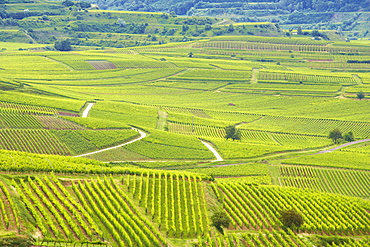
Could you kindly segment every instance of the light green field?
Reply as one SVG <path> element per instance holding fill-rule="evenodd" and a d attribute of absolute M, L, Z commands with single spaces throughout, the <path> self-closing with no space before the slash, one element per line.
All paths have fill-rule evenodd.
<path fill-rule="evenodd" d="M 291 205 L 309 214 L 318 211 L 312 205 L 323 205 L 327 209 L 329 200 L 349 200 L 356 209 L 354 219 L 340 218 L 346 224 L 325 223 L 310 216 L 302 229 L 307 236 L 319 232 L 323 234 L 359 235 L 359 244 L 369 231 L 364 209 L 368 207 L 368 192 L 369 148 L 365 143 L 329 153 L 312 155 L 320 151 L 337 146 L 326 136 L 334 129 L 353 133 L 356 140 L 370 138 L 368 73 L 349 71 L 348 59 L 367 60 L 367 51 L 359 49 L 360 54 L 342 57 L 325 45 L 329 42 L 317 42 L 305 39 L 287 40 L 283 38 L 225 36 L 206 41 L 101 51 L 79 51 L 69 53 L 16 51 L 12 55 L 4 53 L 0 55 L 0 120 L 1 148 L 43 154 L 77 155 L 87 154 L 84 159 L 28 155 L 8 151 L 0 154 L 3 171 L 19 172 L 23 171 L 73 173 L 84 179 L 74 183 L 67 179 L 67 188 L 86 209 L 74 212 L 87 220 L 92 209 L 86 206 L 94 202 L 106 211 L 116 212 L 123 217 L 128 213 L 141 228 L 131 226 L 138 232 L 136 236 L 110 218 L 107 212 L 92 218 L 100 227 L 103 222 L 112 222 L 103 228 L 95 227 L 91 229 L 80 222 L 72 226 L 46 212 L 37 213 L 39 228 L 52 246 L 57 238 L 68 239 L 66 246 L 83 234 L 90 242 L 102 240 L 99 234 L 113 233 L 106 238 L 114 246 L 129 246 L 133 243 L 145 246 L 155 242 L 157 246 L 165 246 L 168 240 L 174 246 L 186 246 L 203 236 L 210 241 L 223 241 L 210 227 L 209 216 L 218 208 L 226 212 L 231 221 L 228 232 L 240 231 L 244 234 L 261 230 L 280 237 L 281 224 L 270 208 L 277 210 Z M 22 199 L 31 212 L 40 199 L 46 206 L 52 204 L 35 189 L 57 186 L 57 180 L 48 181 L 44 178 L 32 180 L 25 177 L 13 185 L 19 192 L 39 198 L 32 202 Z M 225 140 L 226 126 L 234 125 L 240 133 L 241 140 Z M 121 177 L 91 179 L 82 174 L 120 174 Z M 285 198 L 287 205 L 272 204 L 264 208 L 272 196 Z M 208 142 L 221 157 L 222 161 L 214 162 L 217 156 L 200 141 Z M 336 195 L 319 194 L 318 190 L 357 198 L 337 199 Z M 291 188 L 284 190 L 283 186 L 316 190 L 299 193 Z M 344 204 L 339 204 L 329 210 L 349 211 Z M 88 104 L 94 102 L 86 118 L 81 117 Z M 140 135 L 133 127 L 148 134 L 145 138 L 135 141 Z M 341 44 L 338 51 L 347 52 L 353 48 Z M 325 67 L 328 62 L 310 61 L 332 59 L 336 64 Z M 365 92 L 365 100 L 355 99 L 359 91 Z M 126 232 L 125 244 L 119 236 L 119 231 Z M 305 246 L 296 239 L 289 246 Z M 258 187 L 263 184 L 273 184 L 281 187 Z M 129 212 L 119 209 L 123 204 L 126 209 L 139 208 Z M 111 147 L 115 148 L 91 154 L 87 153 Z M 68 213 L 62 213 L 62 218 L 68 220 Z M 258 238 L 263 241 L 265 235 L 260 234 Z M 129 13 L 109 12 L 116 15 Z M 60 233 L 51 227 L 61 228 Z M 258 210 L 251 205 L 260 205 Z M 187 57 L 190 51 L 194 57 Z M 156 171 L 152 169 L 177 171 Z M 200 181 L 207 178 L 207 184 Z M 259 214 L 259 220 L 252 218 Z M 254 235 L 250 238 L 257 241 Z"/>
<path fill-rule="evenodd" d="M 32 44 L 22 43 L 4 42 L 0 42 L 0 50 L 4 48 L 7 50 L 2 50 L 0 53 L 19 51 L 20 47 L 22 49 L 39 48 L 42 48 L 46 46 L 43 44 Z M 18 30 L 5 29 L 3 30 L 0 29 L 0 33 L 1 31 L 10 32 L 17 32 Z"/>

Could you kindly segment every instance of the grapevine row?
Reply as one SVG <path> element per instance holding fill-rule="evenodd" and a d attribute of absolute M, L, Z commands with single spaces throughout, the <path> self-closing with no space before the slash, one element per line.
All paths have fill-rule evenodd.
<path fill-rule="evenodd" d="M 152 216 L 153 220 L 159 223 L 162 230 L 166 231 L 168 236 L 189 237 L 204 234 L 208 229 L 205 205 L 204 194 L 201 183 L 198 182 L 196 177 L 190 176 L 186 176 L 182 178 L 174 174 L 172 175 L 158 176 L 155 174 L 143 173 L 139 176 L 129 176 L 127 180 L 127 188 L 134 198 L 138 200 L 140 205 L 145 209 L 146 213 Z"/>

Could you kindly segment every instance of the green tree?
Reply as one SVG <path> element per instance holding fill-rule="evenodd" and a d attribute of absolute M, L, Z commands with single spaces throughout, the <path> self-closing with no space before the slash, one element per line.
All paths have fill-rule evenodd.
<path fill-rule="evenodd" d="M 81 1 L 83 2 L 79 2 L 75 5 L 82 9 L 86 9 L 91 7 L 91 4 L 88 2 L 87 2 Z"/>
<path fill-rule="evenodd" d="M 62 2 L 62 6 L 63 5 L 66 7 L 70 7 L 74 5 L 74 4 L 75 3 L 70 0 L 66 0 Z"/>
<path fill-rule="evenodd" d="M 228 32 L 233 32 L 235 29 L 233 25 L 231 23 L 228 27 L 228 31 L 227 29 Z"/>
<path fill-rule="evenodd" d="M 189 26 L 187 25 L 182 25 L 182 32 L 184 33 L 189 30 Z"/>
<path fill-rule="evenodd" d="M 354 132 L 349 131 L 351 132 L 348 132 L 343 135 L 343 139 L 348 142 L 351 142 L 355 140 L 353 133 Z"/>
<path fill-rule="evenodd" d="M 360 101 L 361 100 L 365 98 L 365 94 L 363 92 L 359 92 L 358 94 L 357 92 L 357 97 Z"/>
<path fill-rule="evenodd" d="M 223 227 L 228 227 L 230 223 L 230 220 L 226 213 L 223 211 L 217 211 L 219 212 L 215 212 L 211 217 L 212 225 L 216 227 L 222 234 L 223 232 L 222 226 Z"/>
<path fill-rule="evenodd" d="M 54 48 L 59 51 L 68 51 L 72 50 L 72 48 L 69 40 L 58 40 L 60 41 L 56 41 L 54 45 Z"/>
<path fill-rule="evenodd" d="M 237 140 L 241 140 L 241 131 L 238 129 L 233 125 L 229 126 L 228 125 L 225 129 L 226 133 L 225 138 L 228 139 Z"/>
<path fill-rule="evenodd" d="M 339 143 L 343 138 L 342 133 L 339 129 L 336 129 L 332 130 L 329 134 L 328 138 L 333 140 L 334 143 Z"/>
<path fill-rule="evenodd" d="M 297 34 L 299 35 L 303 35 L 302 27 L 300 25 L 297 29 Z"/>
<path fill-rule="evenodd" d="M 280 211 L 280 216 L 279 218 L 283 224 L 284 227 L 289 228 L 298 228 L 304 223 L 303 216 L 297 211 L 293 209 L 288 209 L 290 210 L 286 210 Z"/>

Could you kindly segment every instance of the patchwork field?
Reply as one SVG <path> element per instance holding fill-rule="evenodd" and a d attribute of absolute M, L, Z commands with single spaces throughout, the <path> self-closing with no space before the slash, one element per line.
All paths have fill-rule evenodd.
<path fill-rule="evenodd" d="M 1 239 L 8 237 L 30 236 L 31 242 L 37 246 L 317 246 L 369 246 L 370 222 L 370 113 L 368 64 L 370 52 L 367 46 L 349 42 L 314 40 L 308 37 L 262 37 L 231 34 L 227 36 L 203 37 L 199 40 L 153 45 L 89 50 L 76 48 L 70 52 L 36 50 L 31 52 L 12 48 L 0 52 L 0 217 Z M 281 212 L 292 208 L 302 215 L 304 223 L 298 227 L 286 227 L 281 219 Z M 212 216 L 223 213 L 229 223 L 221 228 L 215 227 Z M 337 128 L 344 138 L 330 139 L 328 134 Z M 108 12 L 115 17 L 128 13 Z M 230 129 L 236 131 L 232 137 L 228 136 Z M 94 16 L 101 12 L 91 11 Z"/>

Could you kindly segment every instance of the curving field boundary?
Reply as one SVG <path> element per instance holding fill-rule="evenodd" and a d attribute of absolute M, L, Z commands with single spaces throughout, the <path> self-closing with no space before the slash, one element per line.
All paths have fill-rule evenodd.
<path fill-rule="evenodd" d="M 142 139 L 146 137 L 147 135 L 148 134 L 138 129 L 134 128 L 131 128 L 134 130 L 138 132 L 139 132 L 140 136 L 139 137 L 132 140 L 124 143 L 122 144 L 107 148 L 99 150 L 92 152 L 79 155 L 73 156 L 76 157 L 81 157 L 85 156 L 102 152 L 117 148 L 133 143 Z"/>
<path fill-rule="evenodd" d="M 93 103 L 88 103 L 88 104 L 85 110 L 83 111 L 82 118 L 86 118 L 88 116 L 89 112 L 93 106 L 95 104 Z"/>
<path fill-rule="evenodd" d="M 370 141 L 370 139 L 363 139 L 365 140 L 360 140 L 347 143 L 344 144 L 337 147 L 321 151 L 317 153 L 311 154 L 314 155 L 326 153 L 332 152 L 333 151 L 338 150 L 345 147 L 352 145 L 355 145 L 356 144 Z"/>
<path fill-rule="evenodd" d="M 216 158 L 217 159 L 213 161 L 223 161 L 223 159 L 219 153 L 208 143 L 204 141 L 201 140 L 202 143 L 213 153 Z"/>

